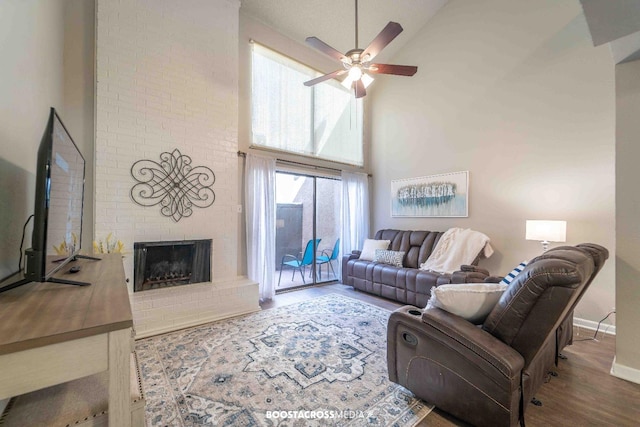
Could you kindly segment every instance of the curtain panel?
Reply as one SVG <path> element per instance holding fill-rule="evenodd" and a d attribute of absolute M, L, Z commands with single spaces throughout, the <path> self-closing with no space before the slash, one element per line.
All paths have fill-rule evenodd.
<path fill-rule="evenodd" d="M 342 181 L 342 206 L 341 211 L 342 225 L 341 252 L 343 256 L 350 254 L 352 250 L 361 249 L 365 239 L 369 237 L 369 200 L 368 175 L 364 173 L 355 173 L 343 171 L 341 175 Z"/>
<path fill-rule="evenodd" d="M 275 270 L 275 247 L 276 213 L 275 190 L 276 164 L 274 159 L 247 154 L 245 168 L 245 201 L 246 205 L 247 271 L 249 279 L 258 282 L 261 301 L 272 299 L 275 294 L 274 276 Z"/>

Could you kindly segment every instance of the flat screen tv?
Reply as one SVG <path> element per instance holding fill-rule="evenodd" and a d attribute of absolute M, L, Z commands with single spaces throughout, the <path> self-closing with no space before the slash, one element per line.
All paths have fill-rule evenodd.
<path fill-rule="evenodd" d="M 34 220 L 31 248 L 26 250 L 26 271 L 23 279 L 0 289 L 0 293 L 29 282 L 42 282 L 46 281 L 76 285 L 88 285 L 89 283 L 63 279 L 53 276 L 79 255 L 81 244 L 84 194 L 85 160 L 54 108 L 51 108 L 47 125 L 38 150 L 36 177 Z"/>

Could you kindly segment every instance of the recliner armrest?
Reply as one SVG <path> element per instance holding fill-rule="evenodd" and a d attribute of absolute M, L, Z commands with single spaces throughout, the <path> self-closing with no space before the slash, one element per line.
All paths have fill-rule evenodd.
<path fill-rule="evenodd" d="M 424 311 L 422 315 L 422 323 L 463 345 L 464 347 L 488 361 L 498 369 L 506 376 L 512 378 L 519 374 L 524 365 L 524 359 L 516 350 L 504 343 L 481 328 L 456 315 L 454 315 L 438 308 L 431 308 Z"/>
<path fill-rule="evenodd" d="M 489 275 L 489 271 L 483 268 L 471 265 L 461 265 L 460 270 L 456 271 L 451 274 L 451 283 L 455 284 L 466 283 L 478 283 L 485 282 L 485 280 Z"/>
<path fill-rule="evenodd" d="M 437 308 L 432 308 L 422 311 L 408 305 L 395 311 L 389 317 L 387 358 L 389 379 L 412 391 L 418 397 L 433 404 L 443 410 L 474 425 L 485 426 L 501 425 L 516 426 L 518 419 L 520 399 L 521 374 L 525 359 L 515 350 L 489 333 L 458 316 Z"/>
<path fill-rule="evenodd" d="M 485 366 L 490 365 L 503 376 L 510 379 L 518 379 L 524 364 L 524 359 L 517 351 L 482 329 L 458 316 L 437 308 L 432 308 L 425 310 L 420 310 L 412 306 L 405 306 L 393 312 L 389 318 L 388 327 L 388 350 L 389 376 L 397 375 L 396 356 L 395 344 L 398 339 L 402 339 L 402 330 L 417 335 L 418 342 L 416 347 L 421 347 L 420 341 L 435 340 L 440 347 L 447 347 L 448 351 L 469 360 L 473 365 L 483 361 Z M 422 314 L 411 314 L 410 311 L 417 311 Z M 425 354 L 425 351 L 417 351 L 416 354 Z M 447 360 L 447 356 L 442 359 Z"/>
<path fill-rule="evenodd" d="M 465 272 L 473 272 L 482 273 L 486 275 L 487 276 L 491 275 L 490 274 L 488 270 L 474 265 L 461 265 L 460 267 L 460 271 Z"/>
<path fill-rule="evenodd" d="M 353 250 L 352 252 L 347 254 L 343 255 L 342 260 L 342 275 L 341 280 L 343 284 L 354 286 L 353 280 L 353 276 L 352 278 L 349 274 L 348 267 L 348 263 L 352 260 L 359 259 L 361 252 L 360 250 Z"/>

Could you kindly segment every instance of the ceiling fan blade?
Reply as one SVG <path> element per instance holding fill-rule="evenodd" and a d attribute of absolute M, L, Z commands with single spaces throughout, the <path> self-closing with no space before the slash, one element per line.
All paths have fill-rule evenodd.
<path fill-rule="evenodd" d="M 388 74 L 406 76 L 413 76 L 417 71 L 418 67 L 416 66 L 397 65 L 387 64 L 371 64 L 367 70 L 367 71 L 371 73 L 382 74 Z"/>
<path fill-rule="evenodd" d="M 362 55 L 363 57 L 369 54 L 369 61 L 371 60 L 380 53 L 380 51 L 399 35 L 403 30 L 402 26 L 398 23 L 394 22 L 389 22 L 385 27 L 375 38 L 364 51 Z"/>
<path fill-rule="evenodd" d="M 306 86 L 311 86 L 324 81 L 327 80 L 337 77 L 345 73 L 347 71 L 345 70 L 336 70 L 336 71 L 329 73 L 311 80 L 304 82 L 305 87 Z"/>
<path fill-rule="evenodd" d="M 365 96 L 366 94 L 366 90 L 364 84 L 361 79 L 359 79 L 355 81 L 354 90 L 355 94 L 355 98 L 361 98 Z"/>
<path fill-rule="evenodd" d="M 306 37 L 306 43 L 325 54 L 341 62 L 343 58 L 346 58 L 344 54 L 338 51 L 330 46 L 319 39 L 315 37 Z"/>

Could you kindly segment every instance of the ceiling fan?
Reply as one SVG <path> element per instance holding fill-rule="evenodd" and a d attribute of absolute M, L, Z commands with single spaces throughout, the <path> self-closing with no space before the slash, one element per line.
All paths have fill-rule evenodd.
<path fill-rule="evenodd" d="M 401 24 L 394 22 L 389 22 L 385 27 L 374 39 L 365 50 L 358 48 L 358 0 L 355 0 L 355 48 L 343 54 L 315 37 L 308 37 L 305 41 L 310 45 L 328 56 L 341 62 L 343 68 L 305 82 L 304 86 L 312 86 L 318 83 L 347 74 L 342 83 L 347 88 L 353 87 L 356 99 L 366 96 L 366 88 L 374 79 L 368 74 L 386 74 L 406 76 L 413 76 L 417 71 L 417 66 L 379 64 L 371 62 L 381 51 L 385 47 L 403 31 Z"/>

